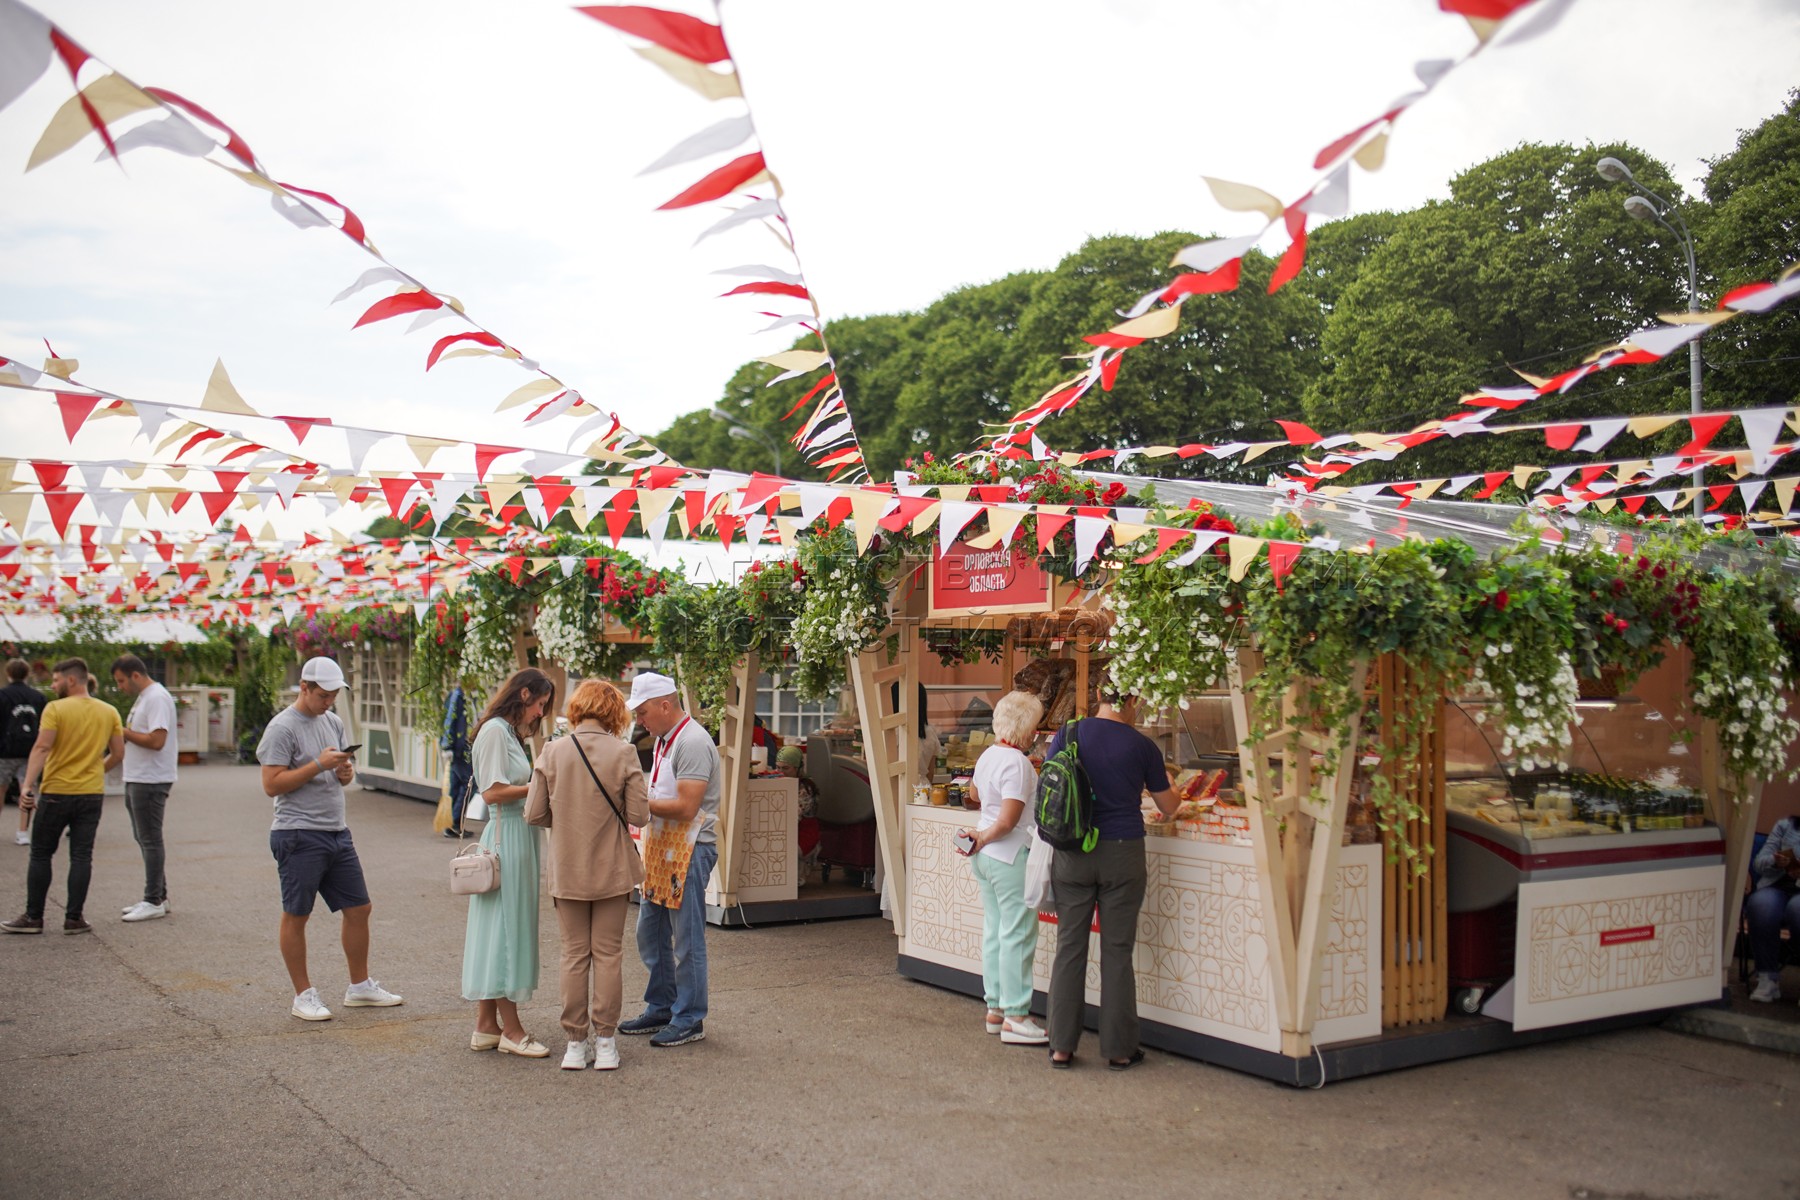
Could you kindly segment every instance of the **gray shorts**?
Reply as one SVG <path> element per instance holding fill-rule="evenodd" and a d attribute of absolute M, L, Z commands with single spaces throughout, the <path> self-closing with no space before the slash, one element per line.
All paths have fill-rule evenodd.
<path fill-rule="evenodd" d="M 3 799 L 16 779 L 22 789 L 29 758 L 0 758 L 0 799 Z"/>

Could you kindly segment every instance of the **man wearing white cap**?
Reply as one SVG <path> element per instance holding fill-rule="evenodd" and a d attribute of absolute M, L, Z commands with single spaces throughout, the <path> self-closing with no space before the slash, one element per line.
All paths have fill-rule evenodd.
<path fill-rule="evenodd" d="M 278 867 L 282 897 L 279 945 L 295 991 L 291 1015 L 307 1021 L 323 1021 L 333 1016 L 309 981 L 305 929 L 317 896 L 323 896 L 331 910 L 343 913 L 342 942 L 351 981 L 343 1000 L 346 1006 L 394 1006 L 403 1000 L 369 977 L 367 967 L 371 903 L 346 821 L 343 787 L 355 777 L 352 756 L 341 719 L 332 710 L 346 680 L 338 663 L 328 657 L 313 657 L 303 663 L 299 698 L 269 721 L 257 750 L 264 792 L 275 802 L 269 845 Z"/>
<path fill-rule="evenodd" d="M 648 671 L 634 677 L 628 705 L 646 731 L 657 737 L 649 779 L 649 809 L 653 819 L 674 823 L 698 822 L 697 838 L 676 910 L 647 900 L 639 906 L 636 943 L 649 974 L 643 1013 L 618 1025 L 619 1034 L 650 1035 L 653 1048 L 674 1047 L 703 1039 L 708 1003 L 708 981 L 705 936 L 705 889 L 717 859 L 716 821 L 721 791 L 720 757 L 711 737 L 682 707 L 673 678 Z"/>

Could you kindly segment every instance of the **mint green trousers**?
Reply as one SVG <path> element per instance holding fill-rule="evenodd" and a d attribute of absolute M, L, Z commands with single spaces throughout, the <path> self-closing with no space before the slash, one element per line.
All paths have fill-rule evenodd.
<path fill-rule="evenodd" d="M 1028 1015 L 1033 992 L 1033 964 L 1038 932 L 1038 912 L 1023 900 L 1028 850 L 1021 849 L 1012 865 L 977 853 L 970 861 L 981 895 L 984 913 L 982 948 L 982 968 L 984 996 L 988 1008 L 1012 1017 Z"/>

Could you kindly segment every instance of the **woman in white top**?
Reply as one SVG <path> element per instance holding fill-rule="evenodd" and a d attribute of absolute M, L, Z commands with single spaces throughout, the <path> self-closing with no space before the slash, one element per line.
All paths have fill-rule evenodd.
<path fill-rule="evenodd" d="M 1029 848 L 1035 833 L 1033 810 L 1038 776 L 1026 753 L 1035 740 L 1044 709 L 1040 700 L 1030 692 L 1012 691 L 1002 698 L 993 710 L 992 721 L 996 742 L 983 752 L 974 769 L 970 790 L 981 812 L 970 854 L 984 909 L 982 957 L 987 1032 L 1010 1044 L 1041 1045 L 1048 1042 L 1047 1032 L 1029 1016 L 1038 921 L 1035 906 L 1025 903 L 1024 887 Z"/>

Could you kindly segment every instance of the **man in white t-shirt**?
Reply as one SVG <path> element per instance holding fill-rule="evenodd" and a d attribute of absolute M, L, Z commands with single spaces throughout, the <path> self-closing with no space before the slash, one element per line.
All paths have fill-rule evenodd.
<path fill-rule="evenodd" d="M 127 809 L 144 862 L 146 883 L 143 900 L 123 910 L 122 919 L 131 923 L 166 917 L 169 913 L 163 829 L 166 800 L 177 775 L 176 707 L 168 689 L 151 679 L 141 658 L 127 653 L 113 660 L 110 671 L 116 686 L 135 699 L 123 729 L 125 742 L 123 771 Z"/>

